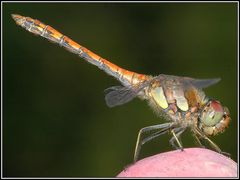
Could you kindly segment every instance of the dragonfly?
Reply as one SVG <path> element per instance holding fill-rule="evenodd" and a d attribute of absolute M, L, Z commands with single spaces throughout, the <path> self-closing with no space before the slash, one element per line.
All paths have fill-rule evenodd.
<path fill-rule="evenodd" d="M 229 126 L 230 120 L 230 114 L 228 108 L 224 106 L 217 100 L 206 96 L 203 89 L 215 84 L 220 81 L 220 78 L 210 79 L 197 79 L 189 77 L 185 77 L 161 74 L 156 76 L 141 74 L 127 70 L 116 65 L 94 53 L 48 25 L 46 25 L 38 20 L 16 14 L 12 14 L 12 18 L 15 20 L 16 24 L 20 26 L 33 34 L 42 36 L 50 41 L 58 44 L 67 50 L 77 55 L 84 60 L 94 65 L 119 81 L 121 85 L 111 87 L 105 90 L 105 99 L 107 106 L 112 107 L 122 105 L 132 100 L 137 97 L 143 100 L 146 100 L 150 106 L 158 116 L 165 119 L 166 123 L 154 125 L 142 128 L 138 133 L 134 155 L 134 163 L 138 160 L 142 145 L 166 133 L 170 133 L 172 136 L 169 142 L 174 148 L 183 150 L 183 146 L 181 140 L 181 135 L 185 130 L 190 128 L 192 134 L 196 141 L 200 146 L 205 147 L 203 144 L 207 143 L 215 151 L 222 154 L 229 154 L 222 151 L 210 138 L 211 137 L 223 132 Z"/>

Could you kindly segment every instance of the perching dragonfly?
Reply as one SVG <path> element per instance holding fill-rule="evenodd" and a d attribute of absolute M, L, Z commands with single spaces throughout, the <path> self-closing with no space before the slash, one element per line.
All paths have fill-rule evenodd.
<path fill-rule="evenodd" d="M 52 42 L 57 43 L 73 53 L 78 55 L 85 60 L 101 69 L 118 80 L 123 85 L 111 87 L 105 90 L 106 94 L 105 99 L 108 106 L 111 107 L 121 105 L 130 101 L 136 97 L 147 100 L 153 109 L 160 117 L 163 117 L 169 122 L 161 124 L 145 127 L 139 131 L 136 144 L 134 156 L 134 161 L 135 163 L 138 159 L 141 147 L 143 144 L 159 136 L 168 132 L 172 133 L 172 137 L 169 142 L 175 148 L 183 150 L 182 144 L 180 140 L 180 136 L 187 128 L 191 129 L 193 135 L 198 143 L 202 146 L 203 141 L 208 142 L 211 147 L 216 151 L 220 153 L 224 153 L 214 142 L 209 139 L 209 136 L 212 136 L 224 131 L 230 121 L 230 117 L 228 109 L 222 106 L 220 102 L 216 100 L 208 98 L 205 94 L 202 89 L 210 86 L 218 82 L 221 79 L 196 79 L 188 77 L 184 77 L 162 74 L 155 76 L 140 74 L 130 71 L 124 69 L 95 54 L 86 48 L 80 45 L 48 25 L 46 25 L 38 20 L 15 14 L 11 14 L 16 23 L 33 34 L 42 36 Z M 143 137 L 147 132 L 148 136 Z"/>

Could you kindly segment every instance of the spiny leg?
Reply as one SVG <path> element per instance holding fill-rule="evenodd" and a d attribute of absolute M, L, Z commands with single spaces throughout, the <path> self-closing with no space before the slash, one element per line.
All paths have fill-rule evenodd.
<path fill-rule="evenodd" d="M 206 140 L 207 140 L 211 147 L 215 149 L 217 152 L 221 153 L 222 152 L 220 148 L 212 141 L 205 135 L 199 130 L 195 129 L 195 131 L 200 137 L 201 138 L 205 139 Z"/>
<path fill-rule="evenodd" d="M 168 126 L 167 128 L 161 129 L 161 130 L 154 133 L 150 135 L 148 135 L 150 136 L 145 138 L 141 141 L 141 145 L 143 145 L 147 142 L 152 140 L 153 139 L 157 138 L 157 137 L 166 133 L 167 133 L 170 128 Z"/>
<path fill-rule="evenodd" d="M 214 149 L 221 154 L 223 154 L 229 157 L 231 156 L 231 154 L 226 152 L 224 152 L 211 140 L 207 137 L 205 137 L 205 138 Z"/>
<path fill-rule="evenodd" d="M 193 137 L 195 138 L 198 145 L 203 148 L 206 148 L 203 144 L 202 138 L 201 140 L 197 135 L 193 133 Z"/>
<path fill-rule="evenodd" d="M 153 130 L 164 129 L 168 129 L 170 128 L 175 124 L 171 123 L 165 123 L 163 124 L 157 125 L 145 127 L 140 130 L 138 134 L 135 150 L 134 155 L 134 162 L 136 162 L 139 156 L 140 151 L 142 144 L 143 146 L 142 139 L 142 135 L 147 132 L 149 132 Z M 146 139 L 146 137 L 144 143 L 147 142 Z M 148 141 L 152 139 L 154 138 L 150 138 Z"/>
<path fill-rule="evenodd" d="M 195 130 L 195 132 L 199 133 L 197 134 L 201 136 L 199 137 L 202 138 L 207 141 L 214 150 L 221 154 L 223 154 L 229 156 L 230 156 L 230 154 L 226 152 L 224 152 L 216 145 L 218 144 L 216 144 L 205 135 L 200 132 L 199 130 Z"/>
<path fill-rule="evenodd" d="M 170 142 L 170 143 L 175 149 L 179 149 L 180 148 L 183 152 L 183 147 L 180 139 L 180 135 L 184 132 L 186 128 L 185 128 L 179 127 L 181 128 L 176 128 L 171 130 L 171 132 L 173 135 L 173 137 L 171 138 L 169 142 Z M 177 147 L 174 142 L 175 141 L 176 141 L 178 145 Z"/>

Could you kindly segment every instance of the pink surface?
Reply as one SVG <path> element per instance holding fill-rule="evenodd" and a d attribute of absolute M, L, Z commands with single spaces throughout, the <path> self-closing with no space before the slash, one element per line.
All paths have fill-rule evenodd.
<path fill-rule="evenodd" d="M 198 148 L 187 148 L 183 151 L 177 150 L 163 153 L 152 156 L 138 161 L 134 164 L 131 165 L 121 172 L 117 177 L 237 177 L 237 165 L 234 161 L 227 157 L 215 152 L 208 149 Z"/>

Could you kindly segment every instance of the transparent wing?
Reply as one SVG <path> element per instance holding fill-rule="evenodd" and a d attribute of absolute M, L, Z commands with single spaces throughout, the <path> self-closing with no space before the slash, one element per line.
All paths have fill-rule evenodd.
<path fill-rule="evenodd" d="M 114 86 L 105 90 L 106 96 L 105 94 L 105 99 L 106 103 L 109 107 L 113 107 L 115 106 L 124 104 L 130 101 L 134 98 L 136 97 L 138 92 L 135 90 L 131 89 L 127 87 L 121 86 Z"/>
<path fill-rule="evenodd" d="M 221 80 L 220 78 L 210 79 L 198 79 L 188 78 L 184 78 L 184 84 L 188 86 L 189 85 L 191 84 L 192 85 L 200 89 L 206 88 L 213 85 L 217 83 Z"/>
<path fill-rule="evenodd" d="M 140 84 L 136 86 L 129 87 L 119 86 L 115 86 L 108 88 L 104 91 L 106 93 L 105 98 L 106 104 L 110 107 L 112 107 L 124 104 L 130 101 L 136 97 L 140 91 L 144 89 L 147 85 L 148 86 L 151 81 L 150 79 L 149 81 L 145 81 L 145 82 Z"/>

